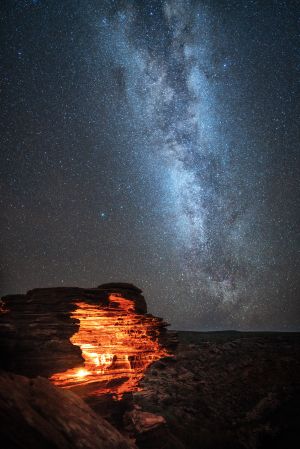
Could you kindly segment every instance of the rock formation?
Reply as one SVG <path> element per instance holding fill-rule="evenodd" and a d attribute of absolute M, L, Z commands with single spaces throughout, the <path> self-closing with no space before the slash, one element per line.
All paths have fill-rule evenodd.
<path fill-rule="evenodd" d="M 146 304 L 140 290 L 127 284 L 109 284 L 93 289 L 44 289 L 34 290 L 25 295 L 5 297 L 0 312 L 0 336 L 1 362 L 7 369 L 25 373 L 30 377 L 43 373 L 52 379 L 31 378 L 0 372 L 0 448 L 11 449 L 127 448 L 150 449 L 278 449 L 300 447 L 300 351 L 300 334 L 219 332 L 215 333 L 178 332 L 179 344 L 172 351 L 173 357 L 162 357 L 174 343 L 162 320 L 147 314 Z M 57 388 L 52 382 L 67 388 Z"/>
<path fill-rule="evenodd" d="M 2 298 L 3 302 L 2 313 L 0 317 L 0 347 L 2 368 L 13 372 L 31 377 L 39 375 L 50 378 L 57 385 L 73 389 L 83 394 L 112 393 L 119 397 L 125 392 L 134 391 L 146 368 L 154 361 L 168 354 L 168 350 L 174 342 L 167 336 L 166 329 L 167 324 L 160 318 L 147 314 L 147 306 L 141 290 L 130 284 L 105 284 L 93 289 L 69 288 L 48 288 L 31 290 L 25 295 L 12 295 Z"/>

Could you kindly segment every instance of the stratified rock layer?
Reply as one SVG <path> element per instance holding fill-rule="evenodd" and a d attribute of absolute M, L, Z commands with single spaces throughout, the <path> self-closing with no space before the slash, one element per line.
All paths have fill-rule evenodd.
<path fill-rule="evenodd" d="M 31 290 L 25 295 L 7 296 L 3 298 L 5 312 L 0 315 L 0 344 L 2 368 L 31 377 L 39 375 L 50 377 L 52 381 L 58 385 L 79 390 L 85 394 L 96 393 L 114 393 L 118 396 L 127 391 L 134 391 L 146 368 L 154 361 L 168 354 L 167 348 L 175 342 L 168 338 L 166 332 L 166 323 L 160 318 L 147 314 L 147 306 L 141 290 L 130 284 L 105 284 L 94 289 L 66 288 L 52 288 Z"/>

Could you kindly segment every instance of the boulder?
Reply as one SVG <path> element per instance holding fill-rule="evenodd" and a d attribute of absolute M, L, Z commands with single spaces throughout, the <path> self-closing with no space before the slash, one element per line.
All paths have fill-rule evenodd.
<path fill-rule="evenodd" d="M 0 435 L 1 447 L 7 449 L 122 449 L 136 449 L 135 444 L 120 434 L 118 430 L 94 412 L 85 402 L 72 392 L 58 388 L 46 379 L 40 377 L 33 379 L 1 371 L 0 376 Z"/>

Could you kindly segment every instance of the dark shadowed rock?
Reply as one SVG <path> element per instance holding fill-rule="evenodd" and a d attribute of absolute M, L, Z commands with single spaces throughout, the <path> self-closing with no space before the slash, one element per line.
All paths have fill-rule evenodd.
<path fill-rule="evenodd" d="M 91 410 L 89 406 L 73 393 L 53 386 L 48 380 L 43 378 L 29 379 L 25 377 L 1 372 L 0 377 L 0 434 L 1 448 L 6 449 L 132 449 L 136 448 L 135 444 L 123 436 L 110 424 Z"/>

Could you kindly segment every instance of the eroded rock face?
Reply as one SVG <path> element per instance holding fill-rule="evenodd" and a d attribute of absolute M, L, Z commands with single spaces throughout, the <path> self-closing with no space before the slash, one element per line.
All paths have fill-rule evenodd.
<path fill-rule="evenodd" d="M 42 378 L 31 379 L 21 376 L 0 372 L 0 425 L 1 447 L 7 449 L 124 449 L 136 449 L 135 444 L 120 434 L 118 430 L 101 417 L 95 414 L 87 404 L 75 394 L 67 390 L 59 389 L 46 379 Z"/>
<path fill-rule="evenodd" d="M 152 316 L 135 313 L 133 300 L 124 298 L 121 293 L 109 294 L 109 305 L 104 308 L 82 302 L 76 302 L 77 309 L 70 316 L 80 321 L 79 331 L 71 337 L 71 342 L 80 347 L 84 361 L 84 368 L 73 368 L 61 373 L 54 374 L 50 379 L 57 385 L 78 390 L 90 391 L 94 394 L 105 393 L 114 393 L 119 399 L 125 392 L 137 390 L 139 381 L 143 376 L 145 370 L 151 363 L 168 354 L 159 342 L 162 321 Z"/>
<path fill-rule="evenodd" d="M 138 390 L 137 385 L 147 367 L 154 361 L 168 354 L 168 348 L 173 342 L 167 337 L 166 330 L 167 324 L 161 319 L 148 314 L 145 300 L 140 289 L 130 284 L 105 284 L 94 289 L 62 288 L 34 289 L 25 295 L 7 296 L 3 298 L 5 311 L 0 316 L 0 347 L 2 354 L 2 368 L 31 377 L 39 375 L 48 377 L 56 384 L 63 387 L 71 388 L 84 395 L 88 394 L 111 393 L 120 398 L 124 392 Z"/>

